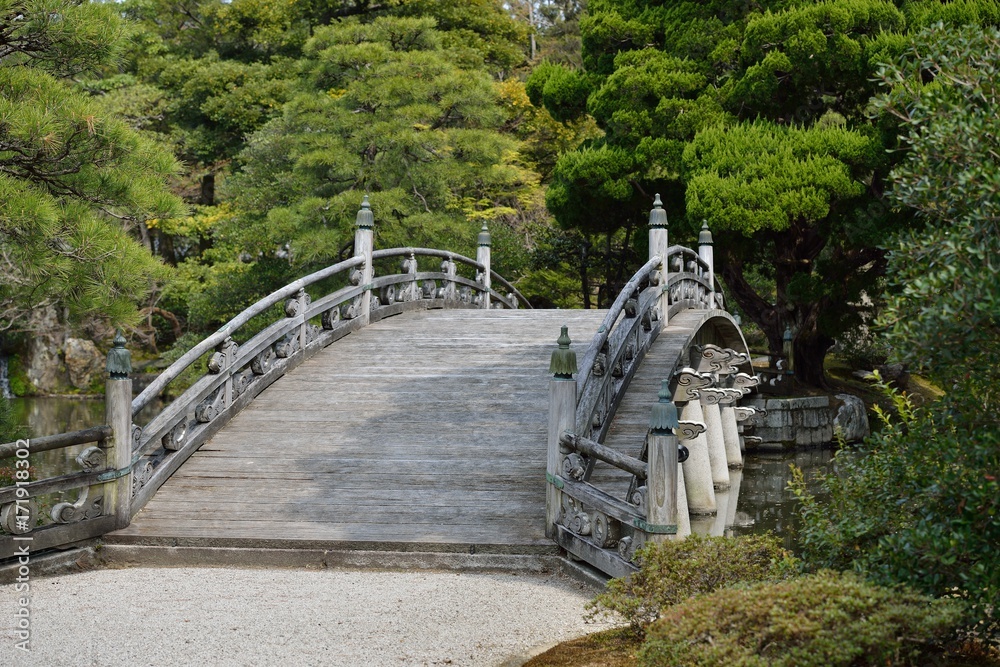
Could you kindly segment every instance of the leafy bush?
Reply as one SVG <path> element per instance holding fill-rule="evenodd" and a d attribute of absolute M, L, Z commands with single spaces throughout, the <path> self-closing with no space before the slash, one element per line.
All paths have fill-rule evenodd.
<path fill-rule="evenodd" d="M 807 492 L 800 473 L 790 486 L 800 502 L 801 530 L 797 540 L 804 565 L 809 569 L 830 568 L 861 571 L 880 584 L 902 583 L 933 596 L 959 595 L 969 601 L 967 622 L 982 639 L 1000 639 L 996 603 L 1000 598 L 1000 560 L 995 555 L 1000 536 L 1000 429 L 991 414 L 983 413 L 982 403 L 960 389 L 933 405 L 918 409 L 905 397 L 882 386 L 893 400 L 899 417 L 893 420 L 877 409 L 886 426 L 855 450 L 842 450 L 835 456 L 835 472 L 821 476 L 818 495 Z"/>
<path fill-rule="evenodd" d="M 872 333 L 867 326 L 863 325 L 845 332 L 838 337 L 835 349 L 843 360 L 852 368 L 857 369 L 871 370 L 886 363 L 893 350 L 885 339 Z"/>
<path fill-rule="evenodd" d="M 730 667 L 818 667 L 927 664 L 928 654 L 935 651 L 934 642 L 948 636 L 962 613 L 954 601 L 931 599 L 903 589 L 891 589 L 875 586 L 852 574 L 826 571 L 781 582 L 770 582 L 721 590 L 686 601 L 664 611 L 660 619 L 648 628 L 645 644 L 639 654 L 639 665 L 650 666 L 684 665 L 688 667 L 726 665 Z"/>
<path fill-rule="evenodd" d="M 790 575 L 796 568 L 795 560 L 773 535 L 759 535 L 739 537 L 702 537 L 693 535 L 683 540 L 648 544 L 635 553 L 639 571 L 628 577 L 609 581 L 607 589 L 588 604 L 592 615 L 611 613 L 621 614 L 636 631 L 657 619 L 663 609 L 693 596 L 714 591 L 737 583 L 776 580 Z"/>

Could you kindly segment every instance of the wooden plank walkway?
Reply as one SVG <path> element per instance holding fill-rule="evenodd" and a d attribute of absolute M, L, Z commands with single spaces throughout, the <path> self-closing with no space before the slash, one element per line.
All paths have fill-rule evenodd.
<path fill-rule="evenodd" d="M 684 311 L 672 318 L 653 343 L 632 379 L 605 437 L 605 445 L 634 457 L 639 457 L 649 427 L 652 405 L 657 402 L 662 380 L 670 379 L 679 355 L 686 345 L 693 329 L 699 326 L 706 314 L 703 310 Z M 608 464 L 597 461 L 590 481 L 607 492 L 624 499 L 632 479 L 627 473 Z"/>
<path fill-rule="evenodd" d="M 580 355 L 607 312 L 603 311 L 514 311 L 441 310 L 406 313 L 371 325 L 332 345 L 272 385 L 178 470 L 127 528 L 107 536 L 109 543 L 181 546 L 253 546 L 275 548 L 348 548 L 496 553 L 550 553 L 556 546 L 544 537 L 546 436 L 549 358 L 561 325 L 566 323 Z"/>

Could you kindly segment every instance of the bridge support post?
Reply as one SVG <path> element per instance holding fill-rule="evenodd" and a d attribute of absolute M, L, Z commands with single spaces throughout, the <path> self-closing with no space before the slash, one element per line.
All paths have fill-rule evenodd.
<path fill-rule="evenodd" d="M 108 374 L 106 385 L 106 422 L 112 429 L 111 439 L 106 444 L 106 462 L 113 476 L 104 486 L 104 515 L 115 516 L 115 528 L 124 528 L 129 524 L 131 516 L 131 497 L 132 477 L 131 473 L 132 443 L 132 389 L 130 352 L 125 348 L 125 338 L 119 330 L 114 340 L 113 347 L 108 354 L 106 367 Z"/>
<path fill-rule="evenodd" d="M 718 308 L 715 297 L 714 258 L 714 244 L 712 234 L 708 227 L 707 221 L 704 221 L 699 237 L 699 248 L 698 252 L 699 256 L 708 266 L 708 274 L 707 278 L 711 287 L 709 298 L 709 306 L 712 308 Z"/>
<path fill-rule="evenodd" d="M 570 340 L 567 326 L 563 326 L 558 341 L 558 349 L 553 351 L 549 369 L 553 376 L 550 380 L 546 478 L 547 482 L 546 503 L 546 536 L 554 539 L 557 535 L 557 528 L 562 510 L 563 497 L 560 477 L 563 457 L 571 452 L 560 444 L 560 437 L 563 431 L 574 431 L 577 396 L 576 382 L 573 376 L 577 370 L 576 353 L 570 349 Z"/>
<path fill-rule="evenodd" d="M 653 541 L 665 541 L 669 535 L 676 535 L 678 531 L 678 441 L 673 431 L 679 426 L 677 408 L 671 400 L 669 381 L 663 380 L 659 394 L 659 400 L 653 407 L 650 422 L 650 432 L 648 444 L 647 483 L 647 522 L 651 531 L 649 539 Z"/>
<path fill-rule="evenodd" d="M 360 311 L 357 316 L 362 320 L 363 325 L 367 325 L 370 321 L 371 305 L 371 287 L 374 275 L 372 254 L 373 250 L 373 237 L 374 217 L 366 194 L 356 217 L 356 228 L 354 248 L 356 257 L 361 256 L 365 257 L 365 262 L 361 269 L 361 279 L 360 284 L 363 289 L 360 301 Z"/>
<path fill-rule="evenodd" d="M 738 425 L 734 407 L 731 403 L 721 406 L 721 415 L 724 441 L 728 466 L 731 470 L 743 467 L 743 459 L 741 449 L 741 443 Z"/>
<path fill-rule="evenodd" d="M 688 459 L 683 463 L 687 498 L 690 514 L 695 515 L 714 515 L 717 510 L 708 443 L 705 433 L 701 432 L 687 443 L 690 453 Z M 697 396 L 681 407 L 681 420 L 691 422 L 705 424 L 701 402 Z"/>
<path fill-rule="evenodd" d="M 666 211 L 662 207 L 660 195 L 656 193 L 654 201 L 654 206 L 649 215 L 649 260 L 656 256 L 661 259 L 659 271 L 660 276 L 659 280 L 660 292 L 657 306 L 659 310 L 661 326 L 665 328 L 668 323 L 668 316 L 669 294 L 667 286 L 669 269 L 668 262 L 668 227 Z"/>
<path fill-rule="evenodd" d="M 719 400 L 719 396 L 710 390 L 702 391 L 701 404 L 706 430 L 705 436 L 707 441 L 713 486 L 716 492 L 728 489 L 730 484 L 728 462 Z"/>
<path fill-rule="evenodd" d="M 476 260 L 484 266 L 484 268 L 477 278 L 479 283 L 483 286 L 484 291 L 481 297 L 480 307 L 488 310 L 491 306 L 491 237 L 486 223 L 484 222 L 478 236 L 477 253 Z"/>

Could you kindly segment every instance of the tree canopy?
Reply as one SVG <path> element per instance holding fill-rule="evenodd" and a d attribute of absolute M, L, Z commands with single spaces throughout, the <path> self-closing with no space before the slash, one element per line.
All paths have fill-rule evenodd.
<path fill-rule="evenodd" d="M 422 245 L 472 251 L 481 222 L 497 223 L 493 233 L 513 235 L 543 211 L 538 176 L 520 160 L 520 142 L 504 127 L 510 116 L 503 105 L 502 89 L 482 67 L 489 54 L 473 54 L 430 17 L 385 16 L 369 21 L 349 19 L 316 28 L 302 50 L 290 96 L 280 114 L 251 135 L 236 159 L 237 168 L 226 185 L 234 211 L 220 226 L 208 273 L 198 264 L 183 269 L 198 273 L 205 290 L 195 296 L 195 318 L 224 317 L 226 312 L 209 304 L 228 300 L 224 308 L 238 310 L 243 306 L 231 299 L 233 283 L 254 283 L 256 290 L 243 293 L 246 300 L 315 265 L 334 261 L 353 240 L 353 218 L 363 194 L 368 193 L 379 221 L 376 230 L 381 245 Z M 510 243 L 498 245 L 498 265 L 511 259 Z"/>
<path fill-rule="evenodd" d="M 128 232 L 149 218 L 180 214 L 182 204 L 166 187 L 166 179 L 177 170 L 171 153 L 133 130 L 98 100 L 79 90 L 69 79 L 91 75 L 114 64 L 125 46 L 127 29 L 112 5 L 70 2 L 65 0 L 42 0 L 0 4 L 0 34 L 5 35 L 0 52 L 0 269 L 0 329 L 19 331 L 27 327 L 32 309 L 57 304 L 71 315 L 99 317 L 118 323 L 135 319 L 137 301 L 146 295 L 154 278 L 162 276 L 160 266 Z"/>
<path fill-rule="evenodd" d="M 559 159 L 548 194 L 548 206 L 562 226 L 612 236 L 641 224 L 653 192 L 662 192 L 675 234 L 692 235 L 704 219 L 715 232 L 718 270 L 739 307 L 763 329 L 773 352 L 779 352 L 785 327 L 795 331 L 796 377 L 809 384 L 823 385 L 822 359 L 837 335 L 860 322 L 865 294 L 874 295 L 886 262 L 880 246 L 910 224 L 911 213 L 893 210 L 884 200 L 885 180 L 897 155 L 897 121 L 868 114 L 868 100 L 878 91 L 874 79 L 880 63 L 896 60 L 919 29 L 935 21 L 995 23 L 1000 15 L 994 2 L 890 2 L 883 0 L 832 0 L 820 3 L 783 0 L 745 5 L 722 2 L 656 2 L 644 0 L 592 0 L 582 21 L 583 72 L 552 64 L 535 71 L 527 83 L 535 101 L 551 108 L 555 117 L 570 118 L 585 105 L 606 135 Z"/>

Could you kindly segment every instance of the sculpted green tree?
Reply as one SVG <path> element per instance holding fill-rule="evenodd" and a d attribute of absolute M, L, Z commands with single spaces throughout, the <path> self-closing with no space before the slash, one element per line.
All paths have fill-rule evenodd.
<path fill-rule="evenodd" d="M 98 72 L 114 63 L 125 43 L 125 27 L 112 5 L 51 0 L 0 4 L 0 192 L 0 332 L 29 330 L 33 309 L 54 305 L 76 317 L 102 318 L 115 323 L 126 323 L 137 317 L 136 303 L 162 274 L 162 266 L 135 240 L 132 232 L 148 218 L 180 214 L 181 205 L 164 184 L 177 167 L 170 153 L 134 131 L 99 102 L 76 89 L 70 80 Z"/>
<path fill-rule="evenodd" d="M 591 85 L 585 106 L 606 135 L 563 157 L 556 166 L 546 202 L 562 226 L 610 235 L 640 226 L 655 191 L 663 193 L 675 237 L 692 236 L 705 219 L 715 233 L 717 269 L 741 309 L 763 329 L 772 352 L 779 354 L 786 326 L 794 330 L 795 376 L 806 384 L 824 386 L 823 359 L 834 338 L 861 321 L 865 293 L 875 298 L 885 266 L 884 246 L 895 232 L 911 224 L 912 213 L 894 211 L 884 201 L 885 180 L 898 154 L 885 152 L 898 146 L 896 121 L 882 117 L 872 120 L 866 112 L 879 63 L 895 60 L 919 28 L 941 19 L 951 24 L 998 22 L 1000 11 L 993 2 L 888 2 L 884 0 L 831 0 L 827 2 L 663 2 L 651 0 L 591 0 L 582 24 L 584 74 L 550 70 L 533 76 L 543 104 L 569 117 L 580 107 L 584 81 Z"/>
<path fill-rule="evenodd" d="M 509 252 L 520 244 L 514 235 L 524 223 L 542 212 L 537 175 L 520 163 L 518 141 L 503 131 L 507 116 L 500 104 L 500 88 L 484 70 L 462 67 L 468 56 L 464 46 L 456 51 L 431 19 L 384 17 L 367 23 L 351 19 L 317 29 L 305 46 L 297 94 L 285 106 L 282 115 L 254 134 L 238 159 L 241 167 L 228 181 L 239 214 L 222 228 L 214 256 L 216 262 L 202 277 L 208 289 L 194 298 L 193 315 L 208 322 L 226 315 L 211 310 L 213 302 L 238 311 L 242 302 L 294 275 L 344 255 L 353 239 L 353 218 L 363 194 L 369 193 L 377 219 L 378 245 L 419 245 L 454 248 L 472 254 L 477 232 L 483 221 L 491 221 L 497 249 L 496 260 L 501 269 L 516 259 Z M 505 234 L 514 238 L 500 243 Z"/>

